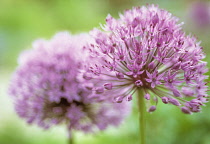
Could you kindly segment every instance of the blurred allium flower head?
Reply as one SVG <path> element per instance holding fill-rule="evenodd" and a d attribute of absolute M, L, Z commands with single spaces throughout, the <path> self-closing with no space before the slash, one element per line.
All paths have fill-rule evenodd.
<path fill-rule="evenodd" d="M 210 26 L 210 3 L 207 1 L 196 1 L 192 3 L 190 9 L 190 16 L 192 20 L 195 25 L 201 28 L 204 27 Z"/>
<path fill-rule="evenodd" d="M 90 81 L 86 82 L 87 80 L 82 77 L 81 74 L 83 67 L 83 63 L 88 61 L 87 56 L 83 51 L 83 45 L 90 39 L 88 35 L 84 34 L 73 36 L 65 32 L 56 34 L 51 40 L 38 40 L 33 43 L 33 49 L 24 52 L 19 58 L 19 65 L 11 81 L 10 92 L 13 96 L 15 104 L 15 109 L 19 116 L 23 118 L 29 123 L 35 123 L 44 128 L 48 128 L 54 125 L 62 123 L 67 124 L 69 129 L 81 130 L 85 132 L 93 132 L 96 130 L 102 130 L 111 125 L 117 126 L 129 112 L 129 105 L 125 103 L 117 105 L 113 103 L 109 98 L 104 96 L 98 92 L 97 95 L 89 88 L 95 85 L 95 83 Z"/>
<path fill-rule="evenodd" d="M 95 59 L 95 63 L 89 66 L 85 74 L 92 75 L 90 79 L 101 80 L 97 83 L 98 87 L 104 88 L 104 92 L 111 94 L 116 102 L 128 101 L 132 100 L 132 96 L 137 90 L 141 90 L 144 94 L 145 101 L 147 102 L 148 110 L 150 112 L 155 111 L 159 100 L 166 104 L 170 103 L 180 108 L 185 113 L 189 114 L 193 112 L 200 112 L 202 105 L 207 102 L 207 87 L 204 80 L 208 77 L 204 75 L 208 70 L 206 67 L 206 62 L 202 61 L 205 56 L 200 45 L 200 42 L 197 42 L 195 37 L 188 35 L 188 36 L 183 32 L 181 27 L 182 23 L 178 25 L 178 19 L 168 12 L 153 5 L 149 5 L 146 7 L 135 7 L 130 10 L 126 10 L 124 14 L 120 14 L 120 19 L 115 19 L 109 14 L 106 19 L 106 24 L 102 28 L 104 31 L 98 29 L 94 29 L 91 33 L 95 40 L 96 41 L 86 46 L 86 50 L 90 51 L 92 59 Z"/>

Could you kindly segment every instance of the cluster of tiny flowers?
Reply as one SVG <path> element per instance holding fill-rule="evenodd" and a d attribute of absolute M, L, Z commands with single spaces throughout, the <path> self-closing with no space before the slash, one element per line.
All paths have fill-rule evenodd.
<path fill-rule="evenodd" d="M 196 1 L 198 2 L 193 2 L 190 8 L 190 9 L 189 13 L 192 20 L 196 25 L 197 26 L 201 28 L 204 27 L 210 27 L 210 3 L 206 1 L 207 2 L 203 1 Z"/>
<path fill-rule="evenodd" d="M 88 66 L 84 75 L 88 75 L 88 79 L 97 81 L 97 86 L 101 91 L 107 95 L 112 95 L 115 101 L 119 103 L 125 100 L 129 101 L 132 100 L 132 96 L 137 90 L 141 90 L 144 94 L 144 97 L 148 107 L 149 112 L 155 111 L 159 99 L 165 104 L 169 103 L 179 107 L 184 113 L 188 114 L 201 111 L 201 106 L 208 101 L 207 88 L 205 80 L 208 77 L 204 75 L 208 70 L 206 67 L 206 62 L 202 61 L 205 56 L 200 45 L 193 36 L 187 35 L 181 30 L 182 23 L 178 25 L 178 19 L 168 12 L 154 5 L 150 5 L 146 7 L 135 7 L 130 10 L 126 10 L 124 14 L 120 14 L 120 19 L 115 19 L 109 14 L 106 19 L 106 24 L 102 26 L 103 32 L 99 29 L 94 29 L 91 33 L 95 41 L 87 45 L 85 49 L 91 53 L 91 59 L 96 61 Z"/>
<path fill-rule="evenodd" d="M 83 46 L 89 39 L 88 35 L 84 34 L 73 36 L 66 32 L 56 34 L 51 40 L 38 40 L 33 43 L 33 49 L 27 51 L 20 55 L 19 62 L 19 66 L 13 76 L 11 82 L 10 88 L 9 90 L 14 99 L 15 104 L 15 108 L 19 116 L 25 119 L 29 123 L 36 123 L 41 127 L 46 129 L 54 125 L 65 123 L 69 129 L 81 130 L 85 132 L 93 132 L 96 130 L 102 130 L 110 125 L 117 126 L 128 113 L 130 108 L 128 104 L 124 103 L 117 105 L 112 103 L 112 101 L 98 92 L 93 92 L 89 87 L 96 85 L 90 81 L 86 82 L 86 79 L 80 76 L 83 68 L 82 64 L 87 61 L 87 56 L 83 51 Z"/>

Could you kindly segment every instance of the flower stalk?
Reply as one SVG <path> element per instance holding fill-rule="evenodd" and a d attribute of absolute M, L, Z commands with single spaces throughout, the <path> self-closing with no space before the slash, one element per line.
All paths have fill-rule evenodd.
<path fill-rule="evenodd" d="M 139 132 L 140 140 L 140 144 L 146 144 L 146 136 L 145 138 L 146 132 L 145 134 L 146 128 L 145 113 L 146 109 L 145 106 L 144 95 L 143 90 L 139 88 L 137 91 L 138 95 L 138 103 L 139 119 Z"/>
<path fill-rule="evenodd" d="M 71 130 L 69 130 L 68 135 L 69 133 L 68 140 L 68 144 L 74 144 L 73 135 Z"/>

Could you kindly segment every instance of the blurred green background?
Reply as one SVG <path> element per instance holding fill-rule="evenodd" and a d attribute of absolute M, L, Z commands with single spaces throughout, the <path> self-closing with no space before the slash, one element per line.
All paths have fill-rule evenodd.
<path fill-rule="evenodd" d="M 51 38 L 56 32 L 68 30 L 73 33 L 86 32 L 90 31 L 94 27 L 99 27 L 99 23 L 103 24 L 108 13 L 117 18 L 119 13 L 134 6 L 139 6 L 152 3 L 157 4 L 162 8 L 166 9 L 185 22 L 184 28 L 189 35 L 189 31 L 201 41 L 207 56 L 206 61 L 210 62 L 210 28 L 201 29 L 194 27 L 189 18 L 188 11 L 192 1 L 188 0 L 113 0 L 0 0 L 0 144 L 63 144 L 67 143 L 66 137 L 67 137 L 65 126 L 58 126 L 46 131 L 41 129 L 35 125 L 30 126 L 17 116 L 13 108 L 12 100 L 7 93 L 7 89 L 10 77 L 17 64 L 16 60 L 20 52 L 25 49 L 30 48 L 32 41 L 38 38 Z M 198 114 L 188 115 L 182 114 L 177 107 L 170 105 L 165 105 L 159 102 L 157 111 L 151 114 L 147 114 L 147 144 L 210 144 L 210 104 L 203 108 L 203 112 Z M 110 128 L 104 132 L 91 135 L 85 135 L 79 132 L 75 133 L 75 138 L 76 144 L 138 144 L 138 114 L 134 103 L 134 108 L 130 117 L 126 119 L 124 123 L 119 128 Z"/>

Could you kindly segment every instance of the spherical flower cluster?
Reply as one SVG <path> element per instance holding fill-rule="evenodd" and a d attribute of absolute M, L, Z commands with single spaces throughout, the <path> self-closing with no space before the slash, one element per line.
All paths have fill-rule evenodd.
<path fill-rule="evenodd" d="M 102 27 L 103 31 L 96 29 L 90 32 L 96 41 L 89 44 L 84 48 L 91 53 L 91 58 L 95 60 L 86 70 L 86 75 L 91 75 L 91 79 L 100 79 L 97 84 L 98 87 L 103 87 L 106 93 L 110 93 L 112 95 L 116 102 L 122 102 L 125 97 L 128 101 L 132 100 L 132 95 L 138 90 L 143 91 L 145 100 L 150 107 L 148 109 L 149 112 L 155 111 L 158 100 L 162 100 L 163 103 L 167 104 L 169 103 L 179 107 L 185 113 L 190 114 L 193 112 L 200 112 L 202 105 L 207 102 L 207 86 L 205 80 L 208 77 L 204 75 L 208 70 L 206 67 L 206 62 L 202 61 L 205 56 L 200 45 L 200 42 L 197 42 L 195 37 L 188 35 L 188 36 L 183 32 L 181 27 L 182 23 L 178 25 L 178 19 L 168 12 L 154 5 L 150 5 L 146 7 L 135 7 L 130 10 L 126 10 L 124 14 L 120 14 L 120 19 L 115 19 L 109 14 L 106 19 L 106 24 Z"/>
<path fill-rule="evenodd" d="M 83 45 L 90 39 L 88 35 L 84 34 L 73 36 L 65 32 L 56 34 L 51 40 L 38 40 L 33 43 L 33 49 L 27 51 L 20 55 L 19 61 L 19 65 L 11 81 L 10 92 L 13 96 L 15 104 L 15 108 L 19 116 L 25 119 L 29 123 L 35 123 L 44 128 L 48 128 L 55 124 L 66 123 L 69 129 L 81 130 L 85 132 L 93 132 L 96 130 L 102 130 L 111 125 L 117 126 L 129 112 L 129 105 L 125 103 L 116 105 L 108 98 L 98 93 L 94 93 L 89 87 L 96 85 L 90 81 L 86 82 L 86 79 L 80 76 L 83 67 L 83 63 L 87 61 L 87 56 L 83 51 Z"/>
<path fill-rule="evenodd" d="M 203 1 L 196 1 L 198 2 L 193 2 L 190 8 L 190 9 L 189 13 L 191 18 L 193 22 L 196 26 L 201 28 L 205 27 L 209 27 L 210 25 L 210 3 L 206 1 L 207 2 Z"/>

